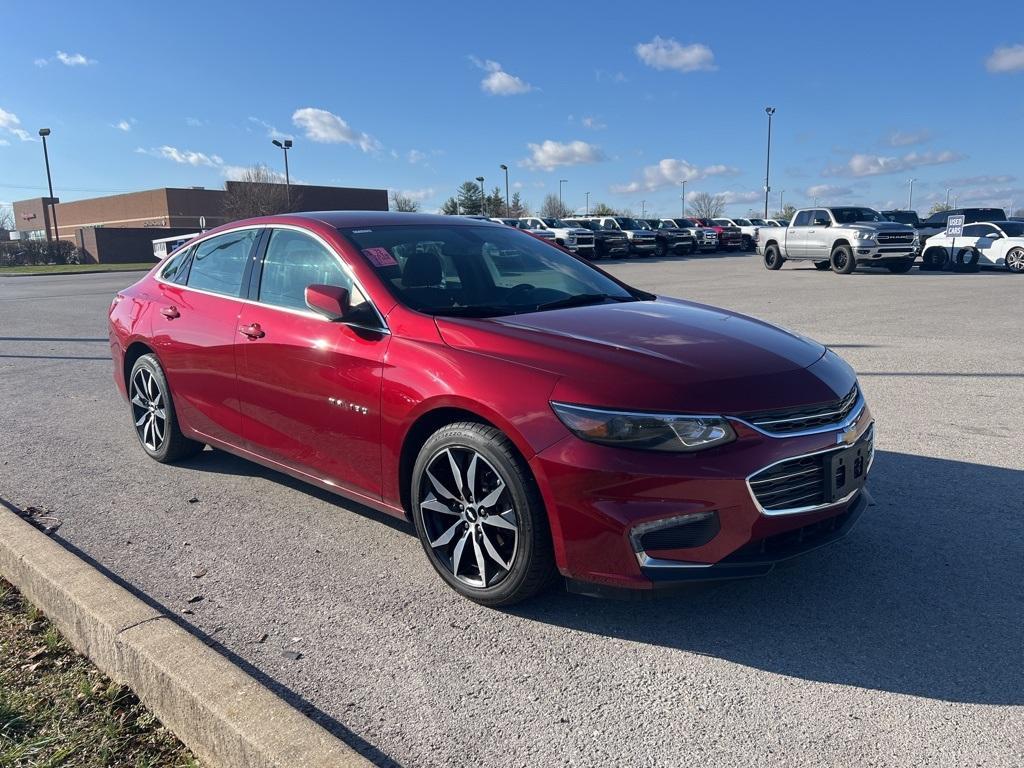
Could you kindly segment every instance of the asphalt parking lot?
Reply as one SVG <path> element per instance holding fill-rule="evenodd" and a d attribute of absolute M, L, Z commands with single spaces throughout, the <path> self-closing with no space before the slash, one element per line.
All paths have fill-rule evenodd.
<path fill-rule="evenodd" d="M 745 311 L 825 342 L 855 365 L 877 420 L 877 458 L 870 486 L 876 503 L 843 543 L 815 552 L 760 580 L 717 584 L 653 602 L 620 604 L 555 592 L 504 613 L 462 601 L 434 575 L 410 527 L 221 452 L 209 451 L 179 467 L 158 465 L 141 452 L 112 379 L 104 315 L 113 292 L 134 276 L 0 277 L 0 497 L 15 505 L 49 507 L 63 522 L 58 536 L 210 637 L 224 652 L 380 763 L 411 766 L 520 765 L 755 766 L 779 765 L 1020 766 L 1024 761 L 1024 348 L 1020 334 L 1024 279 L 1003 273 L 861 273 L 843 277 L 787 264 L 780 272 L 766 272 L 755 255 L 734 255 L 610 262 L 607 269 L 641 288 Z"/>

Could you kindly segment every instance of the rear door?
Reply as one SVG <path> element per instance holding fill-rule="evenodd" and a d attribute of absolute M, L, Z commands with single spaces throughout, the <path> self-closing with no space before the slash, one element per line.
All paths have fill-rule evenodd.
<path fill-rule="evenodd" d="M 184 261 L 171 264 L 158 278 L 157 312 L 153 316 L 153 345 L 164 369 L 173 396 L 178 418 L 186 430 L 191 429 L 203 436 L 233 444 L 240 442 L 241 422 L 236 387 L 235 343 L 237 320 L 243 306 L 242 289 L 251 268 L 252 257 L 263 230 L 259 228 L 246 228 L 210 237 L 193 246 Z"/>
<path fill-rule="evenodd" d="M 383 361 L 390 337 L 378 316 L 366 329 L 328 320 L 305 305 L 305 287 L 312 284 L 336 285 L 349 289 L 353 306 L 366 302 L 344 263 L 328 242 L 297 228 L 276 227 L 269 232 L 264 256 L 253 273 L 248 301 L 238 319 L 236 336 L 239 365 L 238 387 L 244 436 L 251 450 L 319 480 L 378 498 L 381 494 L 380 401 Z"/>
<path fill-rule="evenodd" d="M 963 238 L 957 238 L 957 249 L 971 245 L 979 251 L 979 263 L 994 265 L 998 263 L 1001 242 L 999 234 L 994 226 L 987 224 L 974 224 L 963 227 Z"/>

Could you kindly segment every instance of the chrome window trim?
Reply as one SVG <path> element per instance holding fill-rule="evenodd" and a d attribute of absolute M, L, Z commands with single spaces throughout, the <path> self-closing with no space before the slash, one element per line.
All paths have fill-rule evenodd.
<path fill-rule="evenodd" d="M 858 395 L 848 417 L 841 422 L 833 423 L 798 431 L 784 432 L 773 432 L 762 428 L 738 416 L 726 416 L 726 418 L 736 421 L 766 436 L 779 439 L 812 435 L 828 432 L 845 430 L 854 424 L 862 416 L 866 403 L 858 385 Z M 801 420 L 807 416 L 797 418 L 780 420 L 770 423 L 783 423 L 787 421 Z"/>
<path fill-rule="evenodd" d="M 823 454 L 832 453 L 851 448 L 856 442 L 851 445 L 838 445 L 834 447 L 802 454 L 791 456 L 778 460 L 756 470 L 745 478 L 745 483 L 753 503 L 760 513 L 769 517 L 787 516 L 818 511 L 845 504 L 852 500 L 865 486 L 876 454 L 876 450 L 873 445 L 868 465 L 865 469 L 864 480 L 860 487 L 843 497 L 826 503 L 773 510 L 766 510 L 757 499 L 751 483 L 753 477 L 782 463 Z M 874 429 L 874 422 L 872 420 L 857 441 L 858 442 L 870 432 L 872 444 L 875 440 Z"/>
<path fill-rule="evenodd" d="M 309 236 L 318 242 L 339 261 L 342 269 L 369 304 L 380 321 L 380 328 L 370 327 L 360 324 L 349 324 L 353 327 L 378 333 L 390 335 L 390 330 L 383 315 L 374 303 L 360 281 L 356 278 L 349 265 L 334 248 L 315 232 L 300 226 L 289 224 L 274 224 L 264 223 L 247 225 L 211 233 L 206 237 L 190 241 L 190 245 L 199 245 L 206 239 L 232 233 L 253 229 L 288 229 L 300 232 Z M 175 288 L 214 297 L 235 301 L 245 305 L 256 306 L 289 313 L 328 323 L 335 322 L 311 310 L 304 310 L 276 305 L 266 302 L 224 294 L 174 283 L 163 278 L 161 274 L 162 270 L 158 270 L 153 274 L 156 282 Z"/>

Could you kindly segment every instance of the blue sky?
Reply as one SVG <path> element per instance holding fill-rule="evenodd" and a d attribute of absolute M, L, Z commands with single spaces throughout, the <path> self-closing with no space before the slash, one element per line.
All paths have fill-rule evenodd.
<path fill-rule="evenodd" d="M 777 208 L 780 190 L 791 204 L 843 203 L 906 207 L 909 178 L 915 177 L 914 207 L 923 211 L 950 192 L 960 205 L 1024 205 L 1024 159 L 1020 137 L 1024 103 L 1024 3 L 918 3 L 858 3 L 856 13 L 819 3 L 781 3 L 771 8 L 741 4 L 650 3 L 569 5 L 525 2 L 506 8 L 477 3 L 197 3 L 15 2 L 4 2 L 5 18 L 33 31 L 20 35 L 9 26 L 0 49 L 0 202 L 44 194 L 45 176 L 37 129 L 48 125 L 55 193 L 64 200 L 165 186 L 219 186 L 240 168 L 261 162 L 279 170 L 281 154 L 269 141 L 275 135 L 293 136 L 292 177 L 303 182 L 406 190 L 432 211 L 464 180 L 483 174 L 489 187 L 503 179 L 499 163 L 509 164 L 512 184 L 535 207 L 566 178 L 565 201 L 582 209 L 587 190 L 593 202 L 663 214 L 676 213 L 684 177 L 688 192 L 724 193 L 735 215 L 762 208 L 766 134 L 765 105 L 774 105 L 771 209 Z"/>

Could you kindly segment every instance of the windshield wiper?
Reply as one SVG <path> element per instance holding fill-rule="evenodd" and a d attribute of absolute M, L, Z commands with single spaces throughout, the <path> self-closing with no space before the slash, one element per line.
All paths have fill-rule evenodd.
<path fill-rule="evenodd" d="M 621 302 L 629 299 L 622 297 L 617 297 L 602 293 L 584 293 L 540 304 L 535 308 L 540 311 L 581 306 L 589 304 L 600 303 L 610 299 Z"/>

